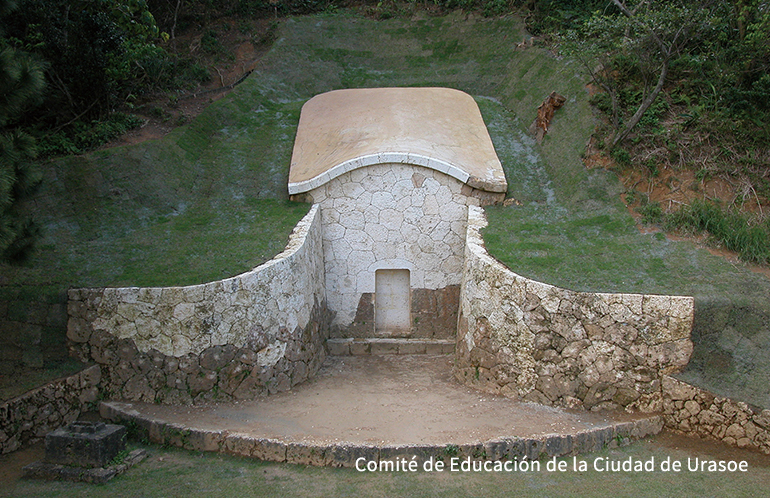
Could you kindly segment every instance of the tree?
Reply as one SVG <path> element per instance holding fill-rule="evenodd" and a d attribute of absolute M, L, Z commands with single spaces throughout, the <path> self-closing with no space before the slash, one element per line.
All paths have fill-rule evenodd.
<path fill-rule="evenodd" d="M 35 231 L 34 224 L 20 215 L 18 211 L 19 202 L 39 182 L 39 175 L 32 162 L 36 155 L 34 138 L 14 127 L 23 112 L 41 101 L 45 84 L 43 67 L 28 54 L 9 45 L 5 38 L 0 38 L 0 257 L 5 260 L 21 258 L 32 244 Z M 16 6 L 9 0 L 0 0 L 0 15 L 5 15 Z"/>
<path fill-rule="evenodd" d="M 722 85 L 728 105 L 740 113 L 755 114 L 755 109 L 770 110 L 770 41 L 770 4 L 765 0 L 735 0 L 733 6 L 731 20 L 738 37 L 729 37 L 722 42 L 718 48 L 724 53 L 725 65 L 733 67 L 732 74 L 723 79 Z"/>
<path fill-rule="evenodd" d="M 156 43 L 163 39 L 145 0 L 25 0 L 23 8 L 3 20 L 8 34 L 48 63 L 45 71 L 50 86 L 45 107 L 47 122 L 54 126 L 80 119 L 88 120 L 103 118 L 130 96 L 150 88 L 167 73 L 168 54 Z"/>
<path fill-rule="evenodd" d="M 615 132 L 612 142 L 613 148 L 628 136 L 660 94 L 666 82 L 671 62 L 684 53 L 687 45 L 702 28 L 705 21 L 704 10 L 689 3 L 665 1 L 643 0 L 636 2 L 612 0 L 610 6 L 615 8 L 596 13 L 584 23 L 580 29 L 570 32 L 566 37 L 571 53 L 582 61 L 595 83 L 610 96 L 612 121 Z M 622 100 L 621 92 L 630 77 L 642 81 L 641 98 L 636 104 L 636 110 L 626 122 L 622 120 Z"/>

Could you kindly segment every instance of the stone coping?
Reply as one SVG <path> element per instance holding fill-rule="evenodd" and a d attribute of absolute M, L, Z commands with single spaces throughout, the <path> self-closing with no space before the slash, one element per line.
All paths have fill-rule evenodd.
<path fill-rule="evenodd" d="M 338 90 L 314 96 L 302 107 L 289 174 L 288 190 L 291 195 L 307 192 L 351 170 L 380 163 L 403 163 L 428 167 L 445 173 L 474 188 L 491 192 L 507 192 L 507 184 L 501 164 L 496 154 L 479 109 L 472 97 L 461 91 L 445 88 L 379 88 Z"/>
<path fill-rule="evenodd" d="M 146 415 L 129 403 L 101 402 L 100 415 L 109 420 L 134 423 L 149 441 L 156 444 L 171 445 L 194 451 L 211 451 L 275 462 L 317 466 L 353 467 L 364 462 L 415 460 L 421 465 L 430 459 L 445 461 L 452 459 L 481 461 L 532 461 L 547 457 L 557 457 L 590 453 L 609 447 L 629 444 L 636 440 L 659 433 L 663 427 L 663 418 L 659 415 L 649 415 L 621 422 L 610 422 L 603 426 L 567 433 L 525 437 L 500 437 L 484 441 L 456 444 L 452 441 L 408 444 L 380 444 L 351 441 L 317 442 L 293 441 L 279 436 L 265 437 L 224 429 L 207 429 L 176 423 Z"/>

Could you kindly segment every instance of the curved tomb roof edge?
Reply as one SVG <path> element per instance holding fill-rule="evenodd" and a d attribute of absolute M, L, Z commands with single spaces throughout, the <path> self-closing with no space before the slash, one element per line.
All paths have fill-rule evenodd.
<path fill-rule="evenodd" d="M 322 173 L 308 180 L 288 184 L 289 195 L 304 193 L 319 187 L 348 172 L 358 169 L 378 164 L 405 164 L 425 167 L 448 175 L 474 188 L 492 192 L 503 193 L 507 191 L 507 185 L 503 182 L 488 181 L 472 176 L 462 169 L 443 160 L 419 154 L 404 152 L 386 152 L 382 153 L 372 154 L 360 156 L 333 166 Z"/>

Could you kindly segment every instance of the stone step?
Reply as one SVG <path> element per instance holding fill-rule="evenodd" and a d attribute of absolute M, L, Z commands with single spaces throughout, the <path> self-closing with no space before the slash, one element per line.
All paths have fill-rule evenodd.
<path fill-rule="evenodd" d="M 396 338 L 329 338 L 326 343 L 329 354 L 337 356 L 360 355 L 381 355 L 442 354 L 453 354 L 455 349 L 455 339 L 418 339 Z"/>

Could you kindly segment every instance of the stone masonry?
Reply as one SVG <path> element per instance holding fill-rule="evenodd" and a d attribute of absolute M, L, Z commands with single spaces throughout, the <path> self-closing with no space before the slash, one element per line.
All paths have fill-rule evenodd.
<path fill-rule="evenodd" d="M 486 254 L 480 231 L 487 224 L 481 206 L 502 201 L 508 186 L 474 99 L 450 89 L 364 89 L 332 92 L 310 100 L 303 109 L 289 176 L 289 195 L 315 204 L 297 226 L 284 252 L 254 270 L 229 279 L 188 287 L 72 289 L 69 294 L 67 334 L 71 352 L 82 361 L 97 363 L 59 388 L 48 386 L 0 406 L 0 447 L 4 453 L 75 419 L 84 403 L 93 403 L 100 394 L 126 400 L 177 404 L 244 399 L 288 389 L 312 376 L 324 360 L 328 347 L 339 354 L 417 353 L 455 350 L 455 376 L 463 383 L 485 391 L 549 405 L 591 410 L 616 409 L 662 413 L 668 428 L 770 453 L 770 412 L 719 397 L 668 376 L 686 366 L 692 352 L 693 299 L 689 297 L 573 292 L 519 276 Z M 377 337 L 378 270 L 395 289 L 405 279 L 407 304 L 408 327 Z M 280 447 L 274 458 L 248 451 L 259 458 L 290 461 L 291 448 Z M 229 439 L 211 443 L 228 452 Z"/>
<path fill-rule="evenodd" d="M 325 355 L 324 342 L 327 336 L 331 317 L 325 304 L 320 214 L 317 205 L 298 223 L 285 251 L 252 271 L 229 279 L 189 287 L 78 289 L 70 290 L 68 337 L 72 352 L 82 361 L 94 361 L 103 368 L 102 387 L 109 396 L 138 401 L 172 403 L 249 398 L 259 394 L 281 391 L 307 379 L 320 367 Z"/>
<path fill-rule="evenodd" d="M 662 381 L 663 400 L 662 411 L 666 427 L 690 436 L 716 440 L 738 447 L 758 450 L 770 456 L 770 410 L 752 407 L 745 403 L 717 396 L 712 393 L 669 376 L 663 376 Z"/>
<path fill-rule="evenodd" d="M 501 200 L 508 186 L 475 101 L 464 93 L 446 89 L 371 89 L 330 92 L 310 99 L 302 109 L 289 176 L 289 194 L 315 204 L 299 224 L 285 251 L 268 263 L 237 277 L 195 286 L 162 288 L 76 289 L 70 291 L 68 336 L 77 357 L 103 365 L 103 386 L 109 395 L 125 399 L 171 403 L 237 399 L 284 390 L 312 375 L 324 359 L 326 338 L 334 338 L 336 349 L 350 351 L 374 344 L 371 351 L 403 349 L 383 341 L 405 339 L 404 350 L 441 346 L 455 336 L 456 374 L 462 381 L 488 391 L 548 404 L 590 409 L 619 408 L 653 410 L 661 406 L 660 376 L 686 366 L 692 350 L 693 299 L 682 297 L 572 292 L 518 276 L 488 256 L 479 232 L 486 222 L 480 206 Z"/>
<path fill-rule="evenodd" d="M 693 299 L 688 297 L 573 292 L 531 280 L 515 274 L 487 254 L 480 233 L 486 222 L 483 210 L 471 207 L 469 211 L 464 280 L 461 292 L 456 351 L 456 377 L 461 381 L 483 390 L 546 404 L 596 410 L 624 408 L 654 411 L 661 406 L 661 375 L 681 370 L 687 363 L 692 351 L 690 338 L 693 316 Z"/>
<path fill-rule="evenodd" d="M 99 387 L 101 379 L 100 367 L 94 365 L 70 376 L 56 380 L 28 392 L 23 395 L 0 403 L 0 454 L 14 451 L 26 444 L 41 440 L 51 431 L 75 421 L 82 413 L 95 408 L 99 397 Z"/>
<path fill-rule="evenodd" d="M 332 336 L 338 338 L 397 338 L 439 340 L 454 337 L 463 258 L 467 206 L 502 202 L 507 190 L 505 175 L 474 99 L 461 91 L 444 88 L 383 88 L 337 90 L 312 97 L 302 108 L 289 174 L 288 190 L 292 198 L 321 205 L 328 305 L 335 313 Z"/>
<path fill-rule="evenodd" d="M 444 173 L 427 168 L 405 164 L 379 164 L 347 172 L 308 193 L 308 198 L 321 206 L 328 306 L 336 311 L 334 335 L 350 337 L 375 337 L 374 322 L 375 271 L 379 269 L 404 268 L 410 270 L 411 288 L 412 328 L 406 337 L 445 338 L 454 336 L 463 260 L 466 212 L 468 204 L 479 205 L 479 199 L 468 195 L 470 189 L 454 178 Z"/>

